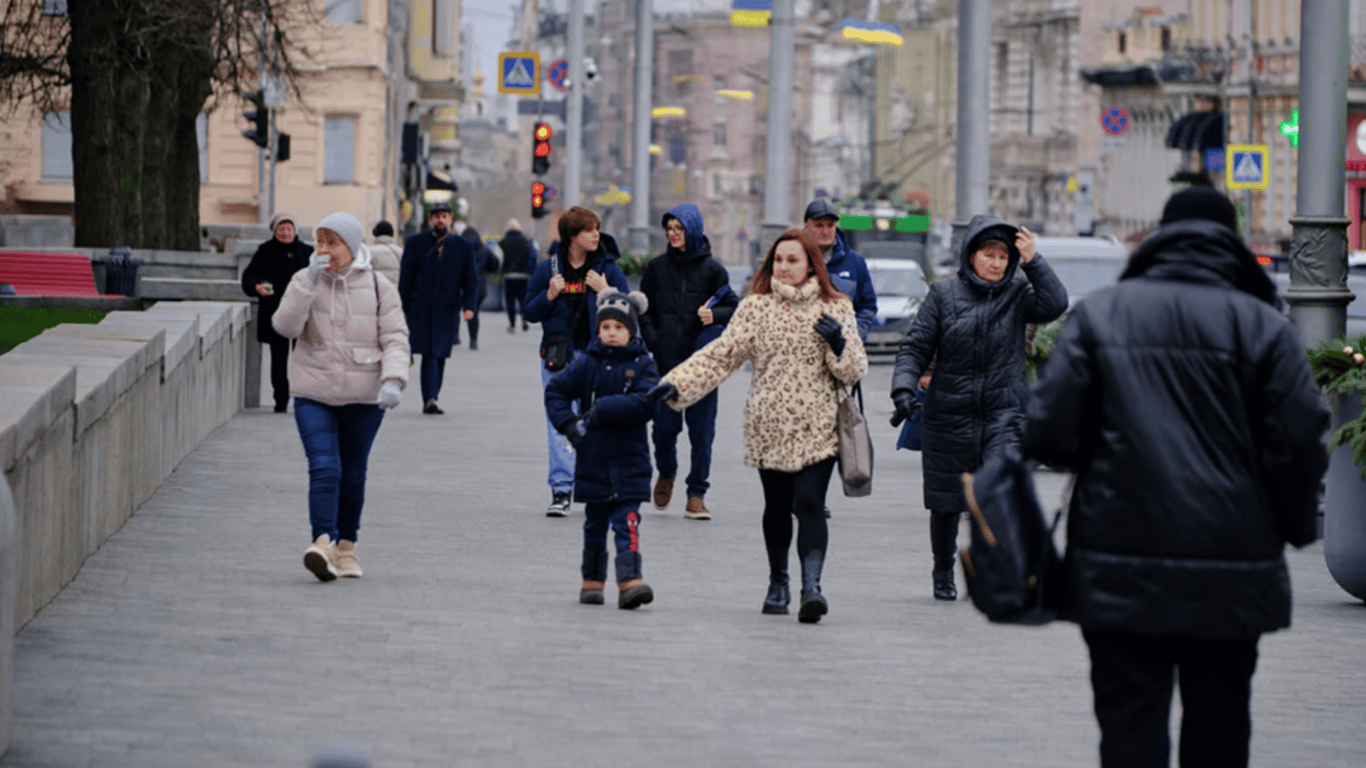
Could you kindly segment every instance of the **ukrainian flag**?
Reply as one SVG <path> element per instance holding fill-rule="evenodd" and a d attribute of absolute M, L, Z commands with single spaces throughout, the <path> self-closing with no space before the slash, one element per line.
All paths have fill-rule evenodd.
<path fill-rule="evenodd" d="M 893 24 L 853 20 L 847 20 L 842 23 L 843 37 L 848 40 L 866 43 L 903 45 L 904 41 L 900 27 Z"/>
<path fill-rule="evenodd" d="M 741 26 L 768 26 L 772 13 L 772 0 L 732 0 L 732 10 L 731 19 L 732 25 Z"/>

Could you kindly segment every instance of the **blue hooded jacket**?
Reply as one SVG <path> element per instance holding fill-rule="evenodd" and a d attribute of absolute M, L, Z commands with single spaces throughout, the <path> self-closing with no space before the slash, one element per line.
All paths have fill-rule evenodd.
<path fill-rule="evenodd" d="M 542 330 L 541 350 L 543 355 L 547 340 L 556 337 L 574 337 L 573 313 L 563 294 L 553 301 L 547 300 L 547 291 L 552 275 L 552 264 L 558 264 L 559 273 L 563 275 L 569 271 L 568 256 L 562 252 L 557 240 L 549 249 L 549 258 L 539 263 L 529 279 L 527 291 L 523 304 L 523 316 L 526 321 L 540 323 Z M 624 274 L 615 262 L 619 255 L 617 244 L 609 234 L 601 233 L 598 249 L 588 255 L 587 264 L 606 279 L 607 284 L 627 294 L 630 289 Z M 588 288 L 586 292 L 586 318 L 592 340 L 596 326 L 596 292 Z"/>
<path fill-rule="evenodd" d="M 659 379 L 657 368 L 641 339 L 637 336 L 624 346 L 610 348 L 595 337 L 584 354 L 576 355 L 567 368 L 550 379 L 544 393 L 547 418 L 562 434 L 577 417 L 571 406 L 577 399 L 580 413 L 590 414 L 586 435 L 576 450 L 574 498 L 580 502 L 641 501 L 650 497 L 652 470 L 646 426 L 659 407 L 646 395 Z"/>
<path fill-rule="evenodd" d="M 877 300 L 868 269 L 862 256 L 847 246 L 842 233 L 837 231 L 835 241 L 827 255 L 826 265 L 833 287 L 849 297 L 854 307 L 860 340 L 866 341 L 869 331 L 877 318 Z"/>
<path fill-rule="evenodd" d="M 716 294 L 721 287 L 729 285 L 729 273 L 711 254 L 710 243 L 705 234 L 701 211 L 695 204 L 681 204 L 662 216 L 661 225 L 667 229 L 670 219 L 676 219 L 683 225 L 685 238 L 683 251 L 670 247 L 646 264 L 640 286 L 649 303 L 649 310 L 640 317 L 641 334 L 657 362 L 662 373 L 666 373 L 690 356 L 696 349 L 704 327 L 697 313 L 699 308 Z M 711 307 L 713 315 L 712 327 L 726 326 L 740 299 L 732 293 L 720 299 Z"/>

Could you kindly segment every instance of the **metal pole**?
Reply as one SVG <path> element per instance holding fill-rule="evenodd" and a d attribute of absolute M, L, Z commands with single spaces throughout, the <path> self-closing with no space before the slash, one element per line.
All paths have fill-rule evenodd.
<path fill-rule="evenodd" d="M 266 187 L 266 165 L 265 160 L 266 148 L 258 146 L 258 196 L 257 200 L 258 216 L 258 223 L 263 225 L 267 223 L 269 214 L 267 210 Z M 267 70 L 266 49 L 268 38 L 267 6 L 263 2 L 263 7 L 261 15 L 260 49 L 261 57 L 258 82 L 262 95 L 262 103 L 264 103 L 264 96 L 267 83 Z M 273 119 L 271 123 L 273 133 Z"/>
<path fill-rule="evenodd" d="M 630 250 L 638 254 L 649 252 L 650 158 L 649 149 L 653 76 L 653 0 L 637 0 L 636 15 L 635 68 L 632 156 L 632 190 L 631 215 L 628 240 Z"/>
<path fill-rule="evenodd" d="M 1347 219 L 1345 215 L 1345 169 L 1346 83 L 1348 67 L 1347 4 L 1317 0 L 1301 6 L 1300 113 L 1296 215 L 1290 219 L 1293 231 L 1290 264 L 1290 286 L 1286 295 L 1290 305 L 1290 317 L 1306 345 L 1345 334 L 1346 306 L 1355 296 L 1346 288 Z"/>
<path fill-rule="evenodd" d="M 564 204 L 566 208 L 579 204 L 582 184 L 582 130 L 584 83 L 584 13 L 583 0 L 569 0 L 568 55 L 570 86 L 567 103 L 566 126 L 567 159 L 565 174 Z"/>
<path fill-rule="evenodd" d="M 276 208 L 276 179 L 279 131 L 276 123 L 277 111 L 273 107 L 270 111 L 269 146 L 270 154 L 268 209 L 271 215 L 274 215 Z"/>
<path fill-rule="evenodd" d="M 776 238 L 791 226 L 789 207 L 790 188 L 789 161 L 793 149 L 791 137 L 791 119 L 795 50 L 793 0 L 773 0 L 771 16 L 767 143 L 763 217 L 760 254 L 764 254 Z"/>
<path fill-rule="evenodd" d="M 1247 79 L 1247 144 L 1255 144 L 1255 94 L 1254 25 L 1253 21 L 1254 3 L 1250 0 L 1243 0 L 1245 7 L 1245 20 L 1246 24 L 1244 61 Z M 1253 217 L 1252 213 L 1253 191 L 1247 188 L 1244 192 L 1245 226 L 1245 237 L 1250 237 L 1253 231 L 1252 222 Z M 1264 175 L 1270 170 L 1263 168 Z"/>
<path fill-rule="evenodd" d="M 956 162 L 957 168 L 953 233 L 953 253 L 957 252 L 968 223 L 973 215 L 988 213 L 988 185 L 990 145 L 989 122 L 990 84 L 988 64 L 991 57 L 984 55 L 991 45 L 991 0 L 958 0 L 958 48 L 957 121 Z"/>

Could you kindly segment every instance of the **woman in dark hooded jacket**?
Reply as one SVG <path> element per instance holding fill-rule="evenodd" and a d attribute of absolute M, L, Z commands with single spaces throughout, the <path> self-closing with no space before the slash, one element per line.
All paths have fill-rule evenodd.
<path fill-rule="evenodd" d="M 959 517 L 965 507 L 960 474 L 977 470 L 989 454 L 1019 449 L 1027 390 L 1025 371 L 1025 325 L 1057 319 L 1068 307 L 1067 291 L 1044 259 L 1036 254 L 1033 234 L 1026 228 L 1018 228 L 992 216 L 974 215 L 963 237 L 958 276 L 934 283 L 897 355 L 891 393 L 898 419 L 909 418 L 919 406 L 915 393 L 918 381 L 933 359 L 938 359 L 926 398 L 922 427 L 922 453 L 925 506 L 931 511 L 934 598 L 956 600 L 953 567 Z"/>
<path fill-rule="evenodd" d="M 275 331 L 271 321 L 285 290 L 294 274 L 307 266 L 315 248 L 297 239 L 295 222 L 290 214 L 279 211 L 269 221 L 272 237 L 258 247 L 241 278 L 242 291 L 249 297 L 258 297 L 257 341 L 269 346 L 271 351 L 271 378 L 275 413 L 286 413 L 290 397 L 288 370 L 291 341 Z"/>

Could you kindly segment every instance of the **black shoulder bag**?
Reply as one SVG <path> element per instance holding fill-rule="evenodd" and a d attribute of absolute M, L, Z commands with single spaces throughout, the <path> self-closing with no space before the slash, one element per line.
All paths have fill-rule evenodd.
<path fill-rule="evenodd" d="M 572 354 L 573 338 L 573 332 L 579 318 L 580 305 L 573 313 L 568 334 L 548 337 L 544 340 L 541 350 L 541 355 L 546 371 L 559 372 L 566 367 Z M 551 255 L 551 272 L 552 278 L 560 274 L 558 256 Z M 586 296 L 584 301 L 588 300 Z"/>

